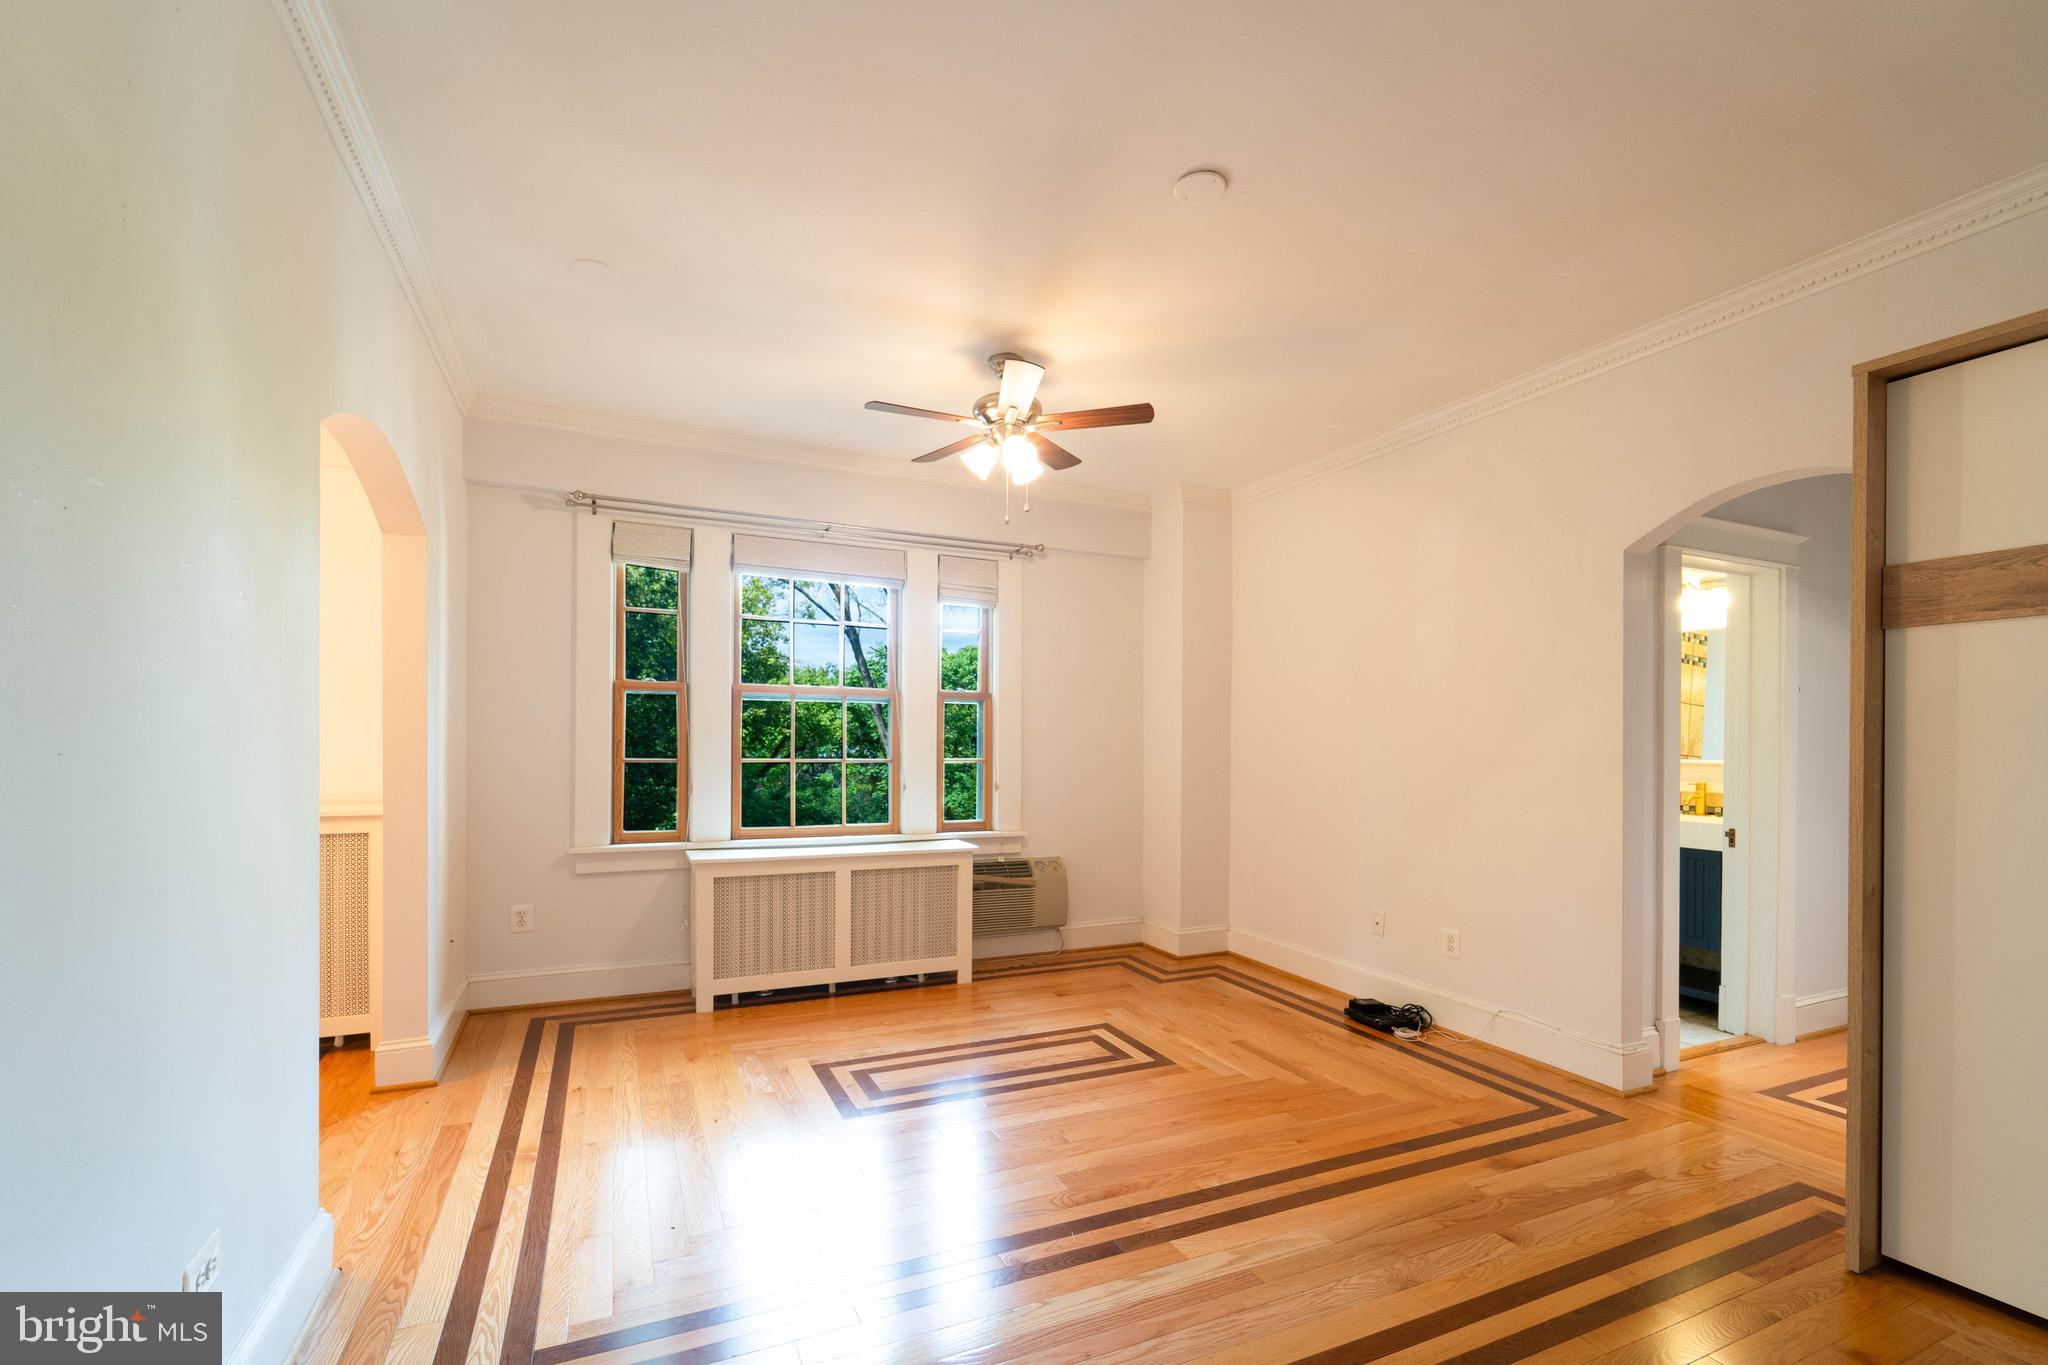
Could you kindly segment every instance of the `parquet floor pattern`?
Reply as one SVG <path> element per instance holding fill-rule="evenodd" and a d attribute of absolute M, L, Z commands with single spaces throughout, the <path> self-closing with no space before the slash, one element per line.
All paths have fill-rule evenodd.
<path fill-rule="evenodd" d="M 973 983 L 693 1014 L 685 997 L 652 997 L 471 1016 L 440 1087 L 369 1095 L 366 1053 L 337 1052 L 322 1061 L 321 1201 L 336 1216 L 339 1277 L 297 1349 L 302 1365 L 380 1361 L 614 1365 L 626 1362 L 1113 1361 L 2048 1361 L 2048 1331 L 1904 1271 L 1852 1278 L 1841 1271 L 1841 1037 L 1705 1057 L 1643 1096 L 1619 1099 L 1486 1047 L 1391 1043 L 1348 1024 L 1338 995 L 1232 956 L 1177 960 L 1139 948 L 982 964 Z"/>

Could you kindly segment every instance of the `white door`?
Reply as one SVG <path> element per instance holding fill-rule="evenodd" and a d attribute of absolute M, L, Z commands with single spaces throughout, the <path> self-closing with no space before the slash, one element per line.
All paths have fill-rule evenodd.
<path fill-rule="evenodd" d="M 1709 671 L 1710 680 L 1722 683 L 1723 827 L 1721 921 L 1721 967 L 1717 1026 L 1733 1035 L 1747 1034 L 1750 959 L 1749 888 L 1751 741 L 1753 586 L 1749 575 L 1733 571 L 1726 576 L 1730 593 L 1728 623 L 1722 634 L 1726 658 L 1724 669 Z"/>
<path fill-rule="evenodd" d="M 2048 1059 L 2040 1004 L 2048 977 L 2048 881 L 2041 870 L 2048 830 L 2048 614 L 1891 628 L 1885 631 L 1883 1116 L 1881 1248 L 1886 1255 L 2037 1314 L 2048 1313 L 2048 1181 L 2041 1158 L 2048 1126 Z M 1892 382 L 1889 397 L 1886 558 L 1893 565 L 2048 544 L 2048 341 Z"/>

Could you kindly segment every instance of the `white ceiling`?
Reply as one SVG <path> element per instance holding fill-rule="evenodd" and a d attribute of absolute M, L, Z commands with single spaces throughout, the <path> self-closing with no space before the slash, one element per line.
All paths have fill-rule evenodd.
<path fill-rule="evenodd" d="M 1182 483 L 1231 487 L 1306 460 L 2048 159 L 2048 5 L 2038 0 L 1384 0 L 1060 0 L 1028 6 L 879 0 L 850 4 L 653 0 L 328 0 L 481 394 L 901 459 L 948 441 L 949 427 L 862 411 L 868 398 L 959 410 L 993 386 L 983 357 L 1006 348 L 1046 362 L 1049 409 L 1153 401 L 1155 425 L 1072 435 L 1085 465 L 1058 478 L 1143 493 Z M 1194 210 L 1170 197 L 1172 180 L 1195 165 L 1225 168 L 1234 185 L 1220 205 Z M 617 274 L 593 279 L 566 268 L 573 257 L 602 258 Z"/>

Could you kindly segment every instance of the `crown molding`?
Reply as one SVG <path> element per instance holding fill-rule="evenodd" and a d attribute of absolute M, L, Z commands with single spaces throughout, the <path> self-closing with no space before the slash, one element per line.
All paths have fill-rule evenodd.
<path fill-rule="evenodd" d="M 444 306 L 427 257 L 380 144 L 338 34 L 322 0 L 273 0 L 273 7 L 284 26 L 344 166 L 368 214 L 458 408 L 467 411 L 477 397 L 451 320 Z"/>
<path fill-rule="evenodd" d="M 1232 506 L 1232 496 L 1229 490 L 1197 485 L 1176 484 L 1151 496 L 1149 505 L 1154 512 L 1188 504 L 1224 508 Z"/>
<path fill-rule="evenodd" d="M 1144 512 L 1180 503 L 1243 506 L 1370 461 L 2006 222 L 2048 207 L 2048 164 L 2009 178 L 1677 313 L 1326 454 L 1237 486 L 1228 491 L 1178 485 L 1153 495 L 1049 481 L 1033 490 L 1038 498 Z M 353 185 L 357 191 L 459 409 L 469 417 L 863 474 L 935 482 L 956 482 L 947 471 L 906 464 L 894 465 L 858 453 L 478 395 L 422 245 L 384 153 L 324 0 L 272 0 Z"/>
<path fill-rule="evenodd" d="M 957 470 L 893 460 L 828 447 L 749 436 L 647 419 L 629 418 L 502 397 L 479 397 L 468 410 L 470 418 L 669 447 L 699 453 L 820 468 L 864 476 L 946 485 L 957 490 L 963 486 Z M 1032 498 L 1097 506 L 1124 511 L 1148 511 L 1153 503 L 1145 494 L 1043 480 L 1032 485 Z"/>
<path fill-rule="evenodd" d="M 1232 505 L 1242 506 L 1340 472 L 1663 351 L 2044 208 L 2048 208 L 2048 164 L 1994 184 L 1697 305 L 1321 456 L 1235 487 Z"/>
<path fill-rule="evenodd" d="M 958 485 L 952 472 L 923 466 L 895 465 L 857 453 L 481 395 L 477 392 L 423 246 L 381 146 L 338 33 L 322 0 L 272 0 L 336 147 L 459 409 L 468 417 L 855 473 Z M 1033 488 L 1034 497 L 1132 511 L 1149 510 L 1146 495 L 1051 481 Z"/>

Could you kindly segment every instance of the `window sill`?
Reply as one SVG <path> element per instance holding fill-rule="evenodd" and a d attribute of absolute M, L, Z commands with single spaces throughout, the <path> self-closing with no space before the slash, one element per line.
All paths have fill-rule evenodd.
<path fill-rule="evenodd" d="M 755 838 L 735 840 L 652 842 L 574 847 L 569 850 L 573 870 L 577 875 L 684 870 L 688 852 L 722 849 L 770 850 L 803 847 L 841 847 L 953 839 L 965 840 L 985 852 L 1011 852 L 1021 850 L 1028 836 L 1026 831 L 967 831 L 914 834 L 849 835 L 821 837 Z"/>

